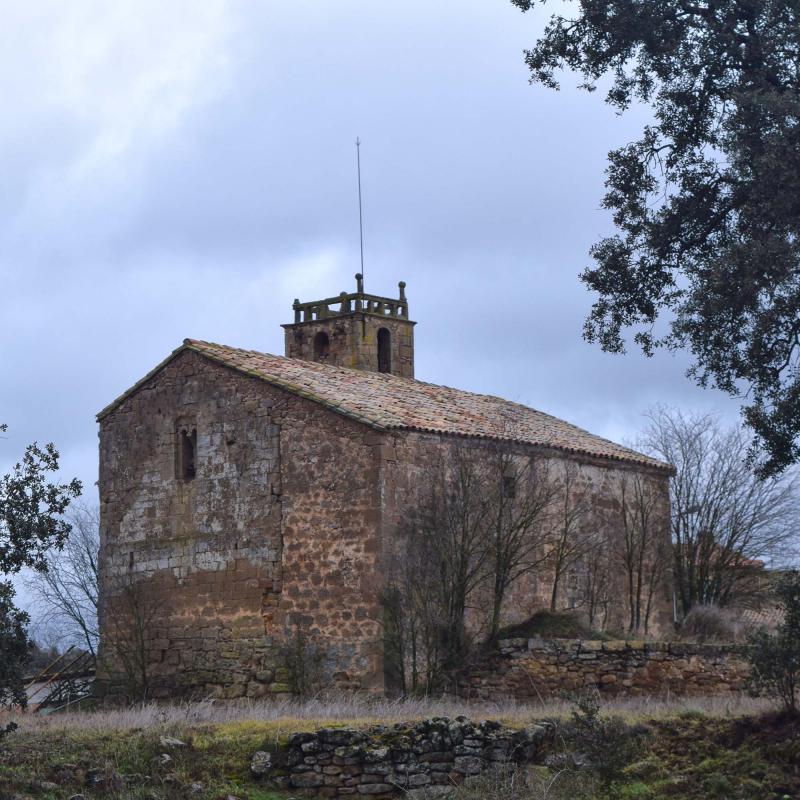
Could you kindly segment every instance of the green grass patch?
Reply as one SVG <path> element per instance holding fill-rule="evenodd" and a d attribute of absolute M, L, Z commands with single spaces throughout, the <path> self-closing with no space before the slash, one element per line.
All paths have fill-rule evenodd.
<path fill-rule="evenodd" d="M 120 800 L 223 800 L 229 795 L 242 800 L 286 800 L 290 795 L 271 790 L 250 776 L 249 765 L 254 751 L 282 746 L 291 733 L 332 726 L 365 727 L 381 720 L 299 720 L 286 717 L 274 720 L 160 725 L 122 730 L 61 729 L 17 732 L 4 741 L 0 756 L 0 799 L 17 795 L 34 800 L 62 800 L 80 792 L 89 800 L 111 797 Z M 568 800 L 741 800 L 783 800 L 800 797 L 800 721 L 776 714 L 731 718 L 684 714 L 650 720 L 643 750 L 611 787 L 584 789 L 580 779 L 568 788 Z M 554 772 L 541 765 L 530 770 L 537 781 L 545 785 Z M 91 777 L 98 772 L 117 783 L 91 786 Z M 185 741 L 185 747 L 161 745 L 162 735 Z M 556 789 L 567 782 L 561 778 L 547 797 L 561 798 Z M 540 800 L 534 794 L 521 800 Z"/>

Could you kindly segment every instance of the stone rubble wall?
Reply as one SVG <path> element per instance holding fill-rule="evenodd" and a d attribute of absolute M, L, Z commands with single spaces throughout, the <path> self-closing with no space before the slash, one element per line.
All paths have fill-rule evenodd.
<path fill-rule="evenodd" d="M 435 718 L 416 723 L 374 727 L 364 730 L 348 728 L 325 728 L 312 733 L 296 733 L 273 751 L 258 751 L 251 761 L 251 773 L 276 788 L 292 791 L 292 796 L 393 798 L 399 795 L 410 800 L 418 800 L 446 796 L 450 789 L 494 766 L 515 763 L 534 763 L 542 760 L 555 736 L 555 725 L 544 722 L 519 730 L 508 729 L 493 721 L 473 722 L 463 717 L 453 719 Z"/>
<path fill-rule="evenodd" d="M 746 647 L 737 645 L 702 644 L 613 640 L 609 641 L 511 639 L 500 641 L 498 653 L 476 665 L 458 679 L 458 693 L 465 698 L 486 701 L 515 700 L 526 701 L 554 697 L 587 687 L 595 687 L 606 696 L 650 696 L 723 694 L 742 690 L 749 668 L 746 659 Z"/>

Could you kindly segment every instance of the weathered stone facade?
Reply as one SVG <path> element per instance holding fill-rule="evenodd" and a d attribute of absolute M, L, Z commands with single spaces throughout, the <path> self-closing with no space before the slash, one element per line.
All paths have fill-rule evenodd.
<path fill-rule="evenodd" d="M 289 691 L 276 676 L 272 644 L 291 626 L 325 637 L 343 682 L 356 674 L 362 687 L 375 688 L 381 669 L 376 603 L 379 515 L 377 468 L 380 446 L 372 431 L 320 407 L 186 352 L 164 367 L 151 383 L 102 420 L 100 440 L 101 554 L 101 626 L 122 583 L 144 581 L 148 598 L 159 603 L 150 635 L 152 690 L 156 696 L 191 689 L 231 696 L 258 696 L 270 691 Z M 197 431 L 197 476 L 188 481 L 176 476 L 177 430 L 187 424 Z"/>
<path fill-rule="evenodd" d="M 749 671 L 745 647 L 738 645 L 698 644 L 675 642 L 651 642 L 618 640 L 602 641 L 518 639 L 499 642 L 500 651 L 481 663 L 473 665 L 471 670 L 461 678 L 458 691 L 465 698 L 484 701 L 500 701 L 504 700 L 535 701 L 593 687 L 607 696 L 682 696 L 723 694 L 742 691 Z"/>
<path fill-rule="evenodd" d="M 402 523 L 429 483 L 431 466 L 459 445 L 481 460 L 501 437 L 508 438 L 518 460 L 537 458 L 555 470 L 565 463 L 578 464 L 598 521 L 619 507 L 619 487 L 626 477 L 642 476 L 656 493 L 659 535 L 667 536 L 669 467 L 522 406 L 413 381 L 413 331 L 402 286 L 400 300 L 342 294 L 340 311 L 328 309 L 329 300 L 295 307 L 301 319 L 286 328 L 289 359 L 190 340 L 99 415 L 101 532 L 100 568 L 101 686 L 107 693 L 122 692 L 125 682 L 120 640 L 138 627 L 145 663 L 133 665 L 146 675 L 149 696 L 161 697 L 185 694 L 256 697 L 290 691 L 277 649 L 299 632 L 325 650 L 325 671 L 339 686 L 376 692 L 385 690 L 381 596 L 390 564 L 402 553 Z M 514 585 L 504 622 L 519 622 L 547 603 L 545 587 L 529 578 Z M 658 587 L 651 628 L 668 625 L 669 603 L 665 587 Z M 328 336 L 327 359 L 314 358 L 313 338 L 323 327 Z M 369 331 L 390 330 L 388 355 L 379 353 Z M 341 369 L 351 362 L 362 369 Z M 337 345 L 338 325 L 345 329 Z"/>

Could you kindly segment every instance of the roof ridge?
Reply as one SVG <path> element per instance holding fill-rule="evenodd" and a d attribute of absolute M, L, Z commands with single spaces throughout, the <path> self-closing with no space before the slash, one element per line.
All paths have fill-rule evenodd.
<path fill-rule="evenodd" d="M 283 390 L 310 400 L 379 431 L 409 430 L 525 444 L 610 460 L 636 464 L 661 471 L 673 471 L 671 465 L 532 407 L 494 395 L 484 394 L 400 376 L 308 361 L 196 339 L 187 338 L 169 356 L 97 415 L 99 421 L 152 378 L 183 351 L 190 350 L 228 368 L 264 381 Z M 379 382 L 395 390 L 382 391 Z"/>
<path fill-rule="evenodd" d="M 215 359 L 215 354 L 207 352 L 202 346 L 217 347 L 255 355 L 260 357 L 267 356 L 277 359 L 289 359 L 272 354 L 251 350 L 246 350 L 200 340 L 184 339 L 185 348 L 205 356 L 217 362 L 245 373 L 297 395 L 305 397 L 321 404 L 335 411 L 379 430 L 387 430 L 386 427 L 363 415 L 359 414 L 332 402 L 291 382 L 255 371 L 246 370 L 239 366 L 231 364 L 220 357 Z M 199 348 L 193 345 L 201 345 Z M 324 367 L 328 365 L 316 365 Z"/>

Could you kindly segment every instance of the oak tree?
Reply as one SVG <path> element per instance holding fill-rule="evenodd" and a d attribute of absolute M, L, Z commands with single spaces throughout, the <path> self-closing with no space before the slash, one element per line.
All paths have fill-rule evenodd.
<path fill-rule="evenodd" d="M 659 346 L 688 349 L 695 359 L 689 373 L 700 386 L 713 385 L 734 396 L 744 396 L 743 416 L 755 434 L 753 454 L 763 474 L 776 474 L 800 458 L 800 0 L 584 0 L 559 6 L 574 12 L 554 15 L 526 58 L 532 80 L 556 89 L 562 69 L 581 74 L 584 88 L 607 87 L 606 102 L 622 113 L 635 104 L 649 105 L 653 117 L 638 140 L 610 152 L 603 206 L 611 212 L 618 232 L 597 242 L 590 251 L 596 264 L 581 275 L 585 285 L 598 295 L 585 326 L 585 337 L 611 352 L 624 352 L 627 330 L 647 355 Z M 535 7 L 535 0 L 512 0 L 523 12 Z"/>

